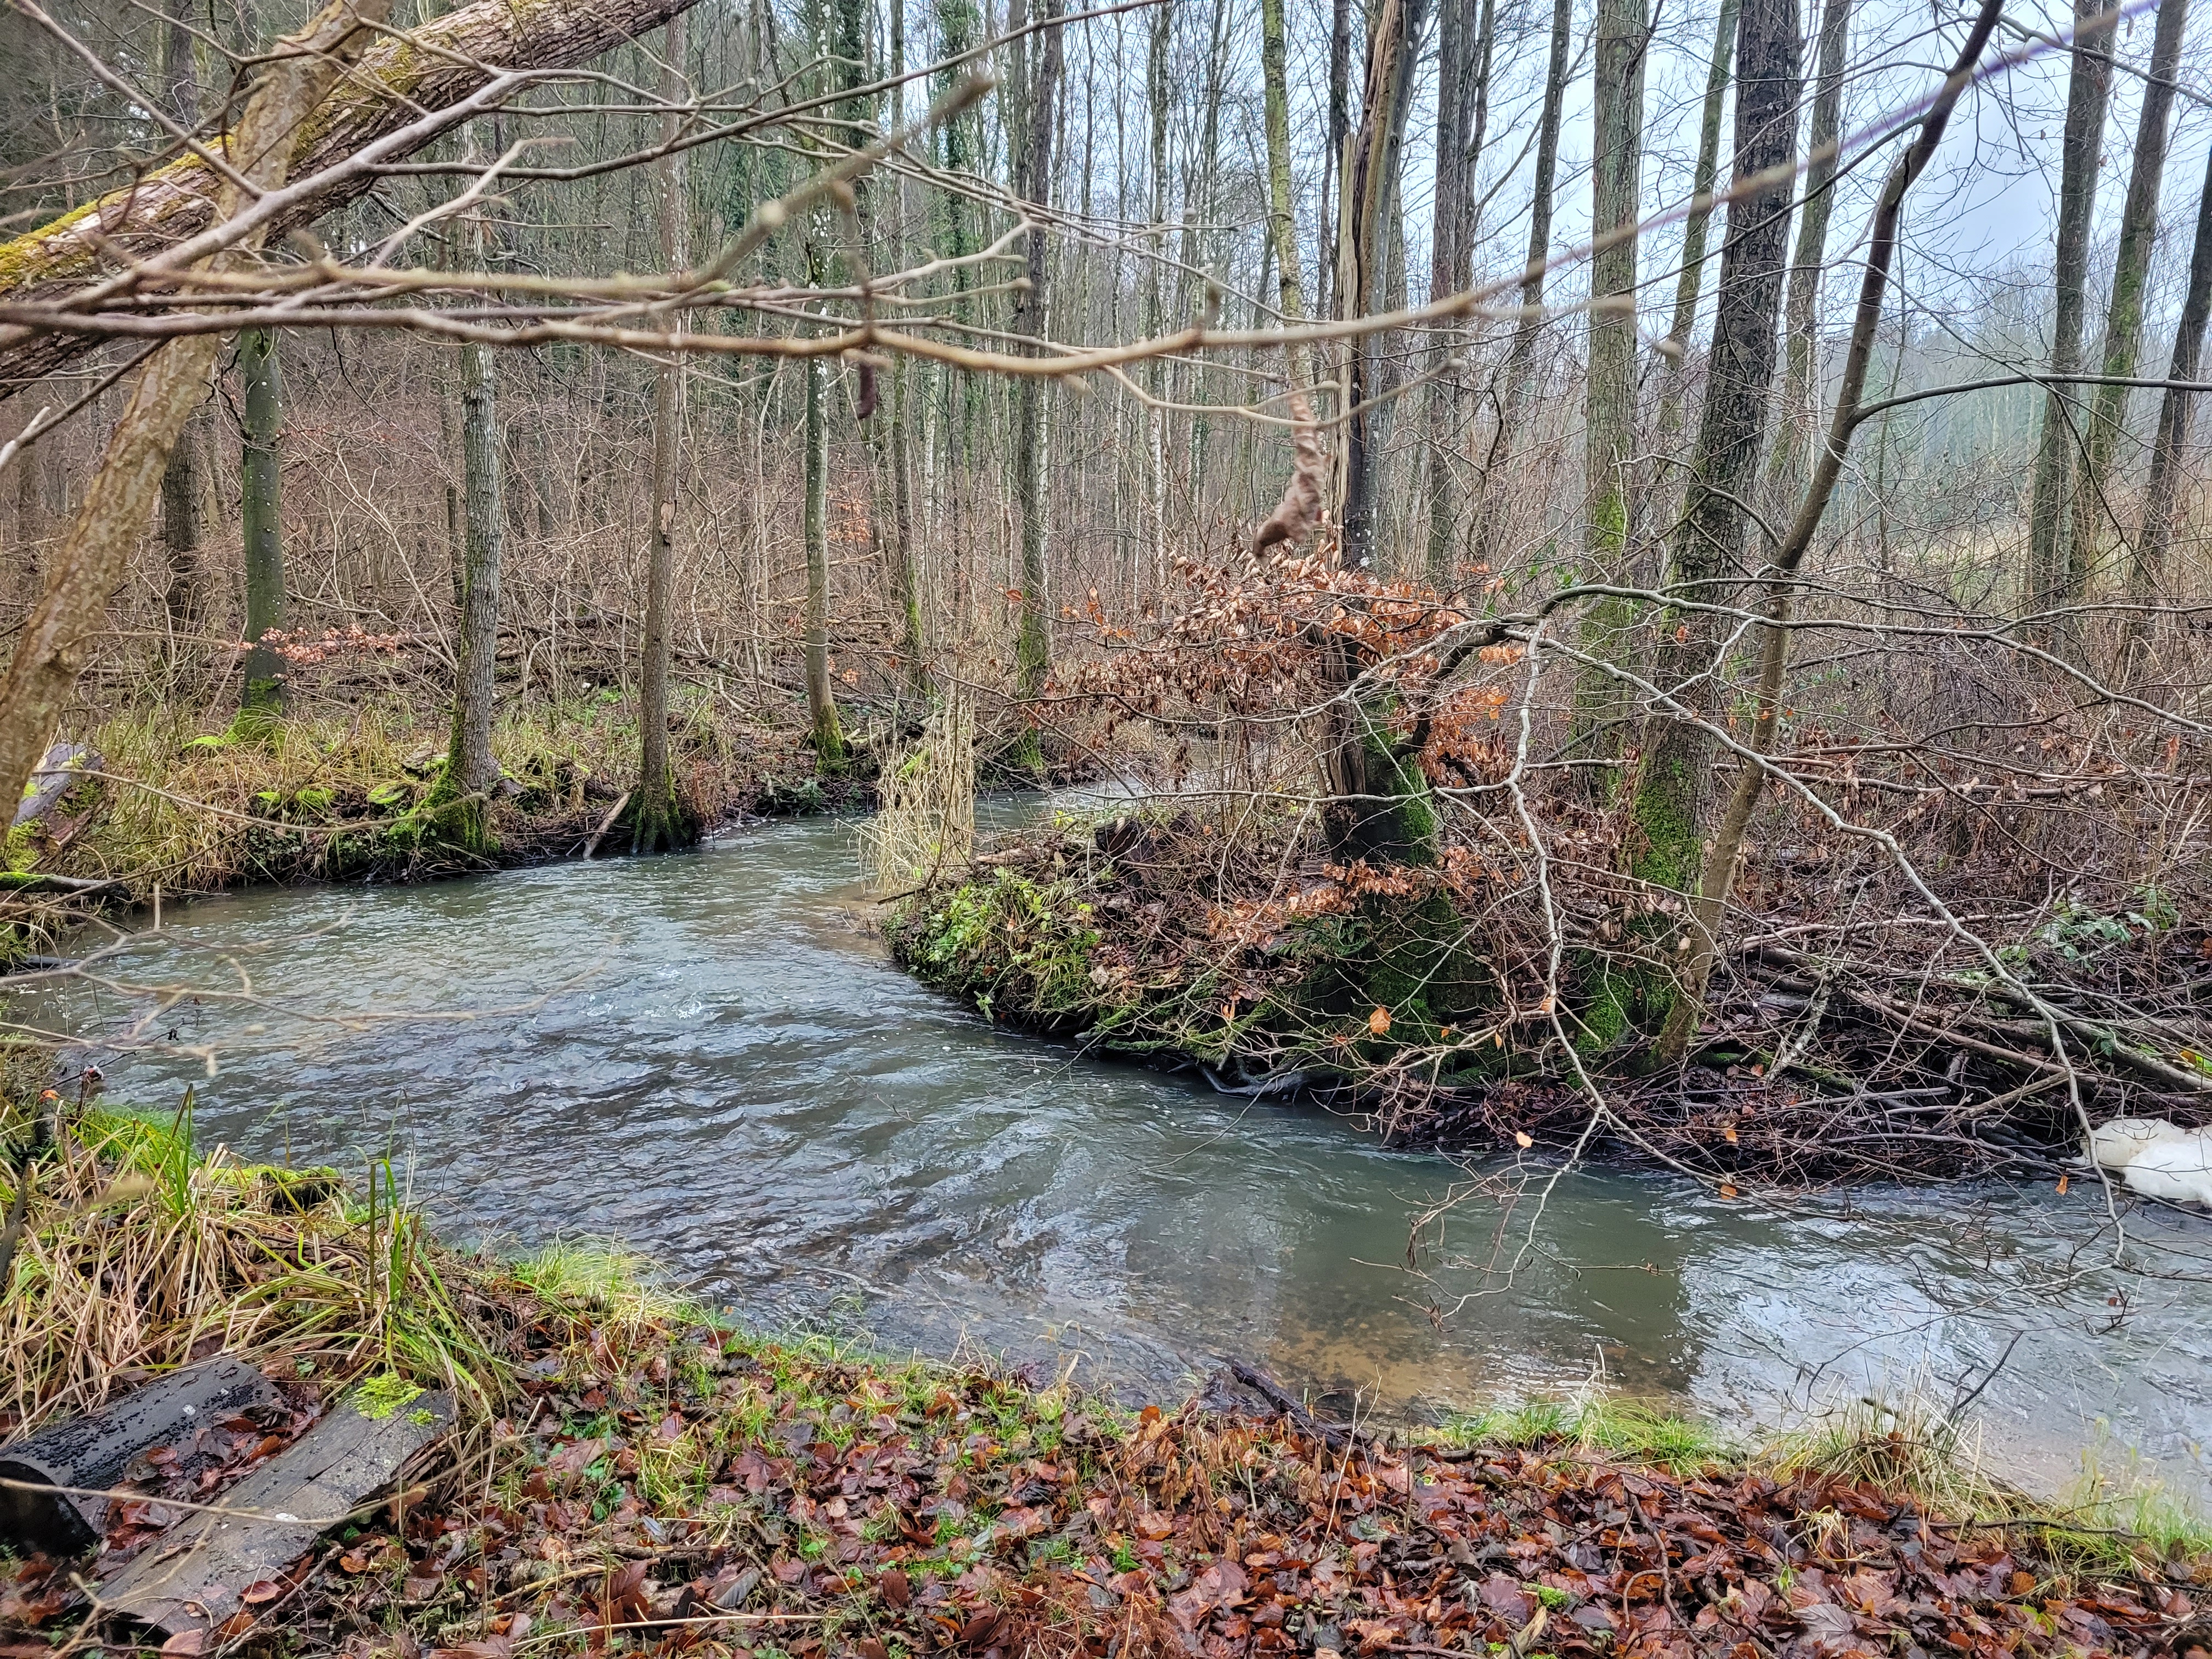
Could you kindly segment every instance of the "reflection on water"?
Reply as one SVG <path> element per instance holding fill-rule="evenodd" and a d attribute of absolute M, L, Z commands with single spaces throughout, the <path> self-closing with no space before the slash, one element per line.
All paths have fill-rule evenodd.
<path fill-rule="evenodd" d="M 155 1047 L 100 1055 L 118 1098 L 169 1106 L 197 1079 L 202 1132 L 248 1155 L 355 1164 L 391 1151 L 452 1232 L 525 1245 L 564 1232 L 618 1236 L 653 1255 L 680 1281 L 764 1324 L 836 1322 L 935 1353 L 967 1342 L 1133 1390 L 1170 1391 L 1229 1353 L 1399 1412 L 1573 1386 L 1599 1371 L 1613 1385 L 1770 1424 L 1806 1401 L 1913 1383 L 1948 1399 L 1973 1387 L 2010 1343 L 2011 1358 L 1978 1400 L 1997 1458 L 2039 1485 L 2063 1483 L 2081 1442 L 2103 1431 L 2193 1492 L 2208 1426 L 2206 1223 L 2149 1220 L 2160 1273 L 2112 1273 L 2098 1196 L 2000 1188 L 1723 1204 L 1676 1178 L 1607 1170 L 1567 1176 L 1542 1200 L 1475 1191 L 1407 1272 L 1408 1219 L 1468 1176 L 1438 1158 L 1388 1152 L 1311 1107 L 1219 1097 L 1194 1080 L 1106 1062 L 996 1030 L 889 965 L 854 894 L 850 827 L 820 820 L 737 832 L 694 856 L 555 866 L 424 888 L 261 890 L 193 903 L 113 963 L 117 977 L 254 994 L 185 1000 L 145 1027 Z M 144 997 L 110 988 L 38 1012 L 110 1034 L 147 1014 Z M 216 1074 L 183 1048 L 214 1044 Z"/>

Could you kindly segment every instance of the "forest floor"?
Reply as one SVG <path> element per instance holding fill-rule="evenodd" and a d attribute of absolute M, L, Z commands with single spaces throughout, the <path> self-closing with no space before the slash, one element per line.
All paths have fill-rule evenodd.
<path fill-rule="evenodd" d="M 9 1424 L 33 1427 L 225 1340 L 280 1382 L 284 1406 L 147 1456 L 87 1559 L 13 1560 L 0 1589 L 9 1659 L 131 1651 L 134 1638 L 102 1623 L 98 1581 L 288 1444 L 349 1387 L 453 1389 L 461 1421 L 399 1496 L 363 1510 L 283 1573 L 243 1589 L 245 1609 L 219 1629 L 171 1636 L 161 1653 L 477 1658 L 628 1653 L 780 1656 L 1255 1655 L 1850 1655 L 2188 1654 L 2211 1638 L 2212 1541 L 2201 1528 L 2054 1510 L 1974 1475 L 1908 1429 L 1830 1436 L 1751 1455 L 1664 1413 L 1613 1406 L 1463 1419 L 1412 1438 L 1319 1420 L 1261 1376 L 1234 1368 L 1193 1401 L 1131 1409 L 993 1366 L 877 1359 L 827 1340 L 762 1340 L 645 1287 L 622 1258 L 569 1249 L 506 1265 L 444 1249 L 410 1211 L 380 1206 L 319 1173 L 247 1168 L 196 1152 L 164 1126 L 91 1109 L 50 1125 L 0 1342 Z"/>

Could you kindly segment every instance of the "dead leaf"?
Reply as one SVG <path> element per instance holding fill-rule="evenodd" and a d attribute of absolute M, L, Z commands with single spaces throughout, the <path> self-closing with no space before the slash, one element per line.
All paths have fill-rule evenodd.
<path fill-rule="evenodd" d="M 275 1600 L 284 1592 L 285 1586 L 275 1581 L 264 1579 L 251 1584 L 240 1593 L 240 1601 L 250 1607 Z"/>
<path fill-rule="evenodd" d="M 160 1651 L 169 1659 L 190 1659 L 203 1653 L 206 1648 L 208 1633 L 204 1631 L 189 1629 L 177 1632 L 164 1642 Z"/>
<path fill-rule="evenodd" d="M 1392 1018 L 1388 1010 L 1378 1006 L 1372 1010 L 1367 1019 L 1368 1029 L 1373 1036 L 1379 1037 L 1387 1034 L 1391 1028 Z"/>

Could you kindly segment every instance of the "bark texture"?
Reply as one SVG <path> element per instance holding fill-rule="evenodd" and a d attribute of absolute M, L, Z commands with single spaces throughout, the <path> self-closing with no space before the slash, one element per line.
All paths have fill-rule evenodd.
<path fill-rule="evenodd" d="M 1370 32 L 1360 123 L 1346 142 L 1340 220 L 1337 289 L 1338 316 L 1349 319 L 1373 313 L 1386 290 L 1395 201 L 1425 0 L 1382 0 Z M 1346 393 L 1345 468 L 1342 487 L 1343 558 L 1354 566 L 1367 562 L 1373 552 L 1376 421 L 1367 403 L 1378 389 L 1381 342 L 1372 335 L 1349 343 Z"/>
<path fill-rule="evenodd" d="M 1498 379 L 1502 381 L 1498 416 L 1483 469 L 1481 501 L 1474 547 L 1476 562 L 1493 566 L 1498 561 L 1497 527 L 1504 507 L 1499 482 L 1501 468 L 1512 454 L 1532 386 L 1535 365 L 1534 352 L 1540 331 L 1564 101 L 1571 46 L 1572 0 L 1555 0 L 1532 189 L 1528 257 L 1520 295 L 1521 315 Z"/>
<path fill-rule="evenodd" d="M 1598 0 L 1593 89 L 1592 234 L 1597 246 L 1592 258 L 1586 416 L 1586 550 L 1600 578 L 1618 574 L 1630 533 L 1631 465 L 1635 448 L 1637 238 L 1627 231 L 1638 215 L 1644 59 L 1649 40 L 1643 0 Z"/>
<path fill-rule="evenodd" d="M 1724 104 L 1730 79 L 1740 7 L 1739 0 L 1723 0 L 1717 24 L 1701 115 L 1699 146 L 1693 172 L 1692 204 L 1685 222 L 1684 243 L 1674 313 L 1662 351 L 1667 359 L 1660 405 L 1659 428 L 1661 442 L 1670 455 L 1680 430 L 1683 388 L 1688 347 L 1695 325 L 1702 289 L 1713 192 L 1717 179 Z"/>
<path fill-rule="evenodd" d="M 2170 386 L 2163 395 L 2131 577 L 2131 589 L 2140 595 L 2156 594 L 2164 585 L 2167 556 L 2173 536 L 2177 489 L 2182 462 L 2190 445 L 2196 394 Z M 2212 315 L 2212 160 L 2209 161 L 2200 198 L 2185 302 L 2177 326 L 2167 378 L 2177 382 L 2192 382 L 2198 377 L 2208 317 Z"/>
<path fill-rule="evenodd" d="M 2146 285 L 2158 229 L 2158 212 L 2174 92 L 2188 9 L 2187 0 L 2160 0 L 2115 260 L 2104 337 L 2101 374 L 2118 380 L 2135 377 L 2140 357 Z M 2081 453 L 2063 592 L 2070 600 L 2084 595 L 2102 570 L 2106 532 L 2118 522 L 2107 493 L 2112 486 L 2113 463 L 2123 431 L 2129 393 L 2125 386 L 2106 384 L 2094 387 L 2086 441 Z"/>
<path fill-rule="evenodd" d="M 1968 86 L 1996 26 L 2003 0 L 1984 0 L 1978 17 L 1912 143 L 1886 178 L 1868 238 L 1868 252 L 1834 410 L 1811 480 L 1773 559 L 1765 584 L 1759 677 L 1750 736 L 1751 750 L 1762 756 L 1772 751 L 1790 650 L 1789 629 L 1796 580 L 1838 482 L 1862 406 L 1907 192 L 1934 157 L 1957 101 Z M 1660 1038 L 1659 1057 L 1670 1062 L 1680 1060 L 1702 1015 L 1705 993 L 1716 957 L 1718 935 L 1754 808 L 1767 781 L 1762 768 L 1743 763 L 1701 871 L 1698 891 L 1690 906 L 1690 959 Z"/>
<path fill-rule="evenodd" d="M 2058 603 L 2064 586 L 2064 536 L 2074 477 L 2075 457 L 2082 436 L 2078 387 L 2059 382 L 2079 373 L 2087 267 L 2110 78 L 2110 27 L 2118 0 L 2075 0 L 2075 40 L 2071 53 L 2055 247 L 2053 338 L 2049 367 L 2054 383 L 2047 391 L 2032 488 L 2027 587 L 2030 609 L 2041 611 Z"/>
<path fill-rule="evenodd" d="M 1047 550 L 1048 507 L 1040 484 L 1046 468 L 1047 434 L 1043 412 L 1052 386 L 1035 377 L 1024 377 L 1015 388 L 1014 486 L 1020 529 L 1021 597 L 1016 650 L 1017 694 L 1030 699 L 1042 692 L 1049 666 Z M 1042 212 L 1050 207 L 1056 91 L 1062 64 L 1061 30 L 1055 26 L 1038 36 L 1036 64 L 1024 99 L 1027 131 L 1022 140 L 1016 191 Z M 1012 331 L 1033 343 L 1027 349 L 1040 352 L 1047 325 L 1048 237 L 1041 228 L 1027 234 L 1025 252 L 1026 287 L 1016 298 Z M 1040 14 L 1048 18 L 1058 15 L 1058 0 L 1045 0 Z M 1029 758 L 1042 769 L 1033 738 Z"/>
<path fill-rule="evenodd" d="M 1817 368 L 1817 312 L 1828 223 L 1832 216 L 1850 0 L 1824 0 L 1819 50 L 1818 83 L 1809 125 L 1805 195 L 1788 283 L 1784 321 L 1785 368 L 1775 444 L 1769 470 L 1770 483 L 1777 492 L 1796 492 L 1803 482 L 1805 458 L 1814 417 L 1814 378 Z"/>
<path fill-rule="evenodd" d="M 1668 592 L 1678 598 L 1709 602 L 1723 597 L 1743 574 L 1744 500 L 1755 468 L 1772 378 L 1791 186 L 1787 178 L 1741 188 L 1790 160 L 1799 81 L 1799 40 L 1794 0 L 1743 0 L 1739 27 L 1735 177 L 1740 190 L 1728 206 L 1711 361 L 1682 521 L 1673 544 Z M 1653 714 L 1636 781 L 1628 861 L 1630 872 L 1654 885 L 1686 894 L 1697 884 L 1714 742 L 1698 719 L 1712 712 L 1721 633 L 1708 614 L 1683 610 L 1662 618 L 1656 684 L 1670 691 L 1679 686 L 1691 717 Z"/>

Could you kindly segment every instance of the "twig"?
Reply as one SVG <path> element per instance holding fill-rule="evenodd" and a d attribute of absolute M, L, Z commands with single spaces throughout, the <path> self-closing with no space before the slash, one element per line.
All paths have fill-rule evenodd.
<path fill-rule="evenodd" d="M 580 856 L 586 861 L 592 858 L 599 843 L 613 825 L 630 799 L 633 791 L 625 789 L 584 844 Z"/>

